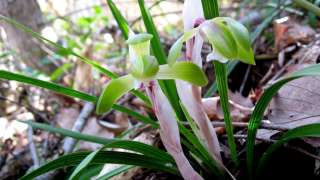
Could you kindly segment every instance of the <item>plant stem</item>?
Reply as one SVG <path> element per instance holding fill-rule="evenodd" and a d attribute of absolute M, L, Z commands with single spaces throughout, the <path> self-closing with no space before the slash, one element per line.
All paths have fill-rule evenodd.
<path fill-rule="evenodd" d="M 220 97 L 221 104 L 223 111 L 224 115 L 224 119 L 226 126 L 226 130 L 228 138 L 228 142 L 231 153 L 231 157 L 235 164 L 237 165 L 239 164 L 237 154 L 235 139 L 233 133 L 232 119 L 231 118 L 229 106 L 228 93 L 227 74 L 226 65 L 220 62 L 215 60 L 213 63 L 214 64 L 216 80 Z"/>

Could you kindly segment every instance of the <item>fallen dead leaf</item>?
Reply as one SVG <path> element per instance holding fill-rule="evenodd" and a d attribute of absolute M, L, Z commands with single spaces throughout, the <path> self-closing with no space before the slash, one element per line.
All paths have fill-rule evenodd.
<path fill-rule="evenodd" d="M 285 17 L 280 19 L 275 20 L 273 26 L 275 34 L 275 46 L 278 51 L 279 51 L 290 45 L 298 43 L 307 43 L 311 41 L 313 36 L 315 35 L 315 31 L 310 27 L 306 25 L 301 25 L 292 19 L 291 20 L 289 17 Z"/>
<path fill-rule="evenodd" d="M 309 124 L 320 123 L 320 95 L 319 91 L 320 85 L 320 77 L 307 77 L 298 79 L 288 83 L 283 87 L 279 91 L 275 97 L 272 100 L 268 109 L 268 117 L 271 123 L 284 126 L 290 129 Z M 320 143 L 319 138 L 309 138 L 305 141 L 316 147 L 320 147 Z M 307 66 L 307 64 L 302 65 L 294 65 L 289 67 L 288 70 L 290 72 L 301 68 Z"/>
<path fill-rule="evenodd" d="M 202 99 L 203 106 L 205 111 L 210 119 L 219 120 L 220 120 L 224 119 L 223 112 L 220 103 L 220 98 L 218 97 L 212 97 L 210 98 L 206 98 Z M 246 118 L 247 120 L 250 113 L 251 115 L 252 109 L 251 107 L 246 107 L 235 102 L 230 100 L 230 108 L 232 119 L 235 121 L 246 121 Z M 248 101 L 247 103 L 243 103 L 248 105 Z"/>

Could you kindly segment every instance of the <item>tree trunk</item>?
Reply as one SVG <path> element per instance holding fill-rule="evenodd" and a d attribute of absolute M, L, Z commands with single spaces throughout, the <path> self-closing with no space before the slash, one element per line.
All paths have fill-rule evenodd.
<path fill-rule="evenodd" d="M 56 68 L 52 63 L 44 61 L 43 58 L 47 55 L 41 48 L 41 44 L 34 38 L 30 34 L 23 32 L 17 28 L 7 23 L 3 22 L 0 25 L 4 29 L 5 35 L 3 39 L 6 43 L 7 47 L 16 52 L 17 58 L 21 61 L 27 66 L 33 69 L 38 70 L 44 73 L 49 74 Z M 31 29 L 36 32 L 41 32 L 41 25 L 43 16 L 39 6 L 36 0 L 0 0 L 0 14 L 11 18 L 23 24 Z"/>

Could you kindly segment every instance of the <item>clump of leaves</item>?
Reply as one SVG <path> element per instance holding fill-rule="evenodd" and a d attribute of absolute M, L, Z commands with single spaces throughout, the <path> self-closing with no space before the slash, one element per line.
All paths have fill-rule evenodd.
<path fill-rule="evenodd" d="M 160 42 L 156 28 L 143 0 L 138 1 L 144 23 L 148 33 L 134 34 L 112 0 L 107 0 L 108 4 L 129 46 L 129 57 L 131 64 L 131 70 L 128 75 L 120 77 L 97 63 L 43 37 L 17 22 L 4 16 L 0 16 L 1 20 L 11 24 L 61 51 L 66 51 L 94 67 L 102 73 L 112 78 L 108 83 L 99 97 L 84 93 L 49 82 L 32 78 L 16 73 L 0 70 L 0 78 L 22 82 L 51 90 L 69 96 L 96 103 L 98 115 L 107 112 L 112 108 L 138 118 L 145 123 L 151 124 L 155 128 L 160 128 L 160 134 L 165 147 L 169 154 L 154 147 L 134 141 L 119 139 L 109 139 L 73 132 L 69 130 L 32 122 L 24 122 L 33 127 L 87 141 L 102 144 L 102 148 L 93 152 L 81 152 L 68 154 L 47 163 L 26 175 L 21 179 L 31 179 L 49 171 L 68 166 L 78 166 L 69 179 L 77 179 L 89 165 L 102 165 L 106 163 L 113 163 L 126 165 L 104 175 L 100 179 L 109 178 L 135 166 L 140 166 L 179 175 L 186 179 L 199 179 L 217 177 L 221 179 L 235 178 L 224 166 L 220 156 L 220 146 L 215 133 L 202 108 L 200 86 L 206 85 L 208 81 L 202 70 L 199 61 L 203 41 L 210 42 L 213 51 L 207 56 L 207 60 L 214 62 L 217 83 L 226 125 L 229 146 L 233 162 L 238 166 L 238 160 L 228 102 L 226 62 L 239 60 L 244 63 L 254 64 L 254 58 L 247 29 L 235 20 L 227 17 L 219 17 L 218 4 L 216 0 L 204 0 L 200 1 L 186 0 L 184 12 L 185 32 L 170 49 L 168 58 L 165 54 Z M 288 131 L 282 138 L 269 148 L 259 161 L 258 168 L 254 170 L 254 149 L 256 133 L 268 104 L 272 98 L 282 86 L 288 82 L 301 77 L 320 75 L 320 65 L 314 65 L 301 70 L 279 80 L 264 91 L 250 118 L 247 143 L 247 156 L 248 178 L 254 178 L 262 171 L 271 154 L 284 143 L 294 138 L 315 136 L 319 136 L 320 128 L 318 124 L 304 126 Z M 153 106 L 158 122 L 148 117 L 125 107 L 115 104 L 120 97 L 127 92 L 131 92 L 148 104 Z M 181 48 L 186 41 L 187 47 L 187 55 L 184 61 L 177 61 L 181 56 Z M 127 153 L 110 150 L 110 148 L 119 148 L 132 151 Z M 181 121 L 186 120 L 190 123 L 191 130 L 185 127 Z M 149 97 L 139 91 L 143 86 Z M 192 11 L 187 8 L 193 8 L 198 11 Z M 153 54 L 149 53 L 152 48 Z M 185 146 L 183 150 L 181 143 Z"/>

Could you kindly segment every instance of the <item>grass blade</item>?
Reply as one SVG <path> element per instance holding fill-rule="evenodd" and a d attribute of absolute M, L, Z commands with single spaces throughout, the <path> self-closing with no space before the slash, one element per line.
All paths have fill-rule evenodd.
<path fill-rule="evenodd" d="M 39 33 L 35 32 L 31 29 L 14 20 L 9 18 L 2 15 L 0 15 L 0 20 L 4 20 L 5 22 L 10 24 L 25 32 L 38 39 L 51 45 L 59 50 L 59 51 L 68 52 L 67 54 L 73 55 L 74 56 L 80 59 L 86 63 L 90 65 L 102 73 L 112 78 L 116 78 L 117 76 L 117 75 L 108 70 L 95 61 L 89 59 L 76 53 L 69 49 L 65 48 L 57 43 L 54 42 L 40 35 Z"/>
<path fill-rule="evenodd" d="M 320 64 L 316 64 L 318 65 L 313 65 L 293 73 L 292 74 L 281 79 L 280 79 L 267 89 L 265 91 L 257 103 L 249 121 L 248 131 L 247 144 L 246 151 L 247 149 L 247 161 L 248 175 L 252 178 L 254 171 L 253 173 L 254 161 L 254 149 L 256 134 L 263 117 L 263 115 L 266 109 L 272 98 L 278 91 L 282 86 L 291 81 L 302 77 L 311 76 L 316 76 L 320 75 Z"/>
<path fill-rule="evenodd" d="M 0 79 L 3 79 L 12 80 L 32 85 L 43 88 L 68 96 L 91 102 L 96 103 L 98 98 L 95 96 L 87 94 L 83 92 L 78 91 L 53 83 L 33 78 L 19 74 L 6 71 L 2 70 L 0 70 Z M 127 114 L 147 124 L 151 124 L 154 128 L 158 127 L 156 122 L 150 118 L 142 115 L 121 105 L 120 105 L 115 104 L 111 107 L 116 110 Z"/>
<path fill-rule="evenodd" d="M 179 174 L 175 166 L 168 165 L 166 161 L 161 160 L 150 157 L 143 155 L 131 153 L 122 152 L 108 151 L 103 151 L 98 153 L 92 161 L 92 164 L 95 165 L 110 163 L 115 164 L 123 164 L 139 166 L 160 171 L 166 172 L 178 175 Z M 61 168 L 71 166 L 75 166 L 81 162 L 81 160 L 88 156 L 90 152 L 78 152 L 59 157 L 59 158 L 49 162 L 35 170 L 24 176 L 19 180 L 26 180 L 33 179 L 38 176 L 50 171 Z"/>
<path fill-rule="evenodd" d="M 273 152 L 274 152 L 285 143 L 293 139 L 305 137 L 320 137 L 320 124 L 309 124 L 311 125 L 307 125 L 295 128 L 295 129 L 290 130 L 283 135 L 277 142 L 272 145 L 265 151 L 260 160 L 258 166 L 257 171 L 257 175 L 259 175 L 262 171 L 270 158 Z"/>
<path fill-rule="evenodd" d="M 96 156 L 102 149 L 102 148 L 97 150 L 93 152 L 92 152 L 82 160 L 80 164 L 78 165 L 69 178 L 69 180 L 75 180 L 79 179 L 79 176 L 82 171 L 93 161 Z"/>
<path fill-rule="evenodd" d="M 112 138 L 114 139 L 108 139 L 96 136 L 89 135 L 71 131 L 66 129 L 60 128 L 51 127 L 50 125 L 43 124 L 30 121 L 19 121 L 21 122 L 30 125 L 31 127 L 41 129 L 49 132 L 61 134 L 61 135 L 71 137 L 80 140 L 101 144 L 105 146 L 105 148 L 119 148 L 129 150 L 143 154 L 157 159 L 161 159 L 168 162 L 173 163 L 174 163 L 174 161 L 171 156 L 167 153 L 152 146 L 142 143 L 135 141 L 126 140 L 118 139 Z"/>
<path fill-rule="evenodd" d="M 0 79 L 4 79 L 17 81 L 20 82 L 25 83 L 43 88 L 54 91 L 61 94 L 68 96 L 73 97 L 87 101 L 91 102 L 95 102 L 97 99 L 97 97 L 78 91 L 74 90 L 70 88 L 67 88 L 57 84 L 41 80 L 33 78 L 19 74 L 6 71 L 2 70 L 0 70 Z"/>
<path fill-rule="evenodd" d="M 159 128 L 159 125 L 156 120 L 152 119 L 152 118 L 142 115 L 141 114 L 137 112 L 120 105 L 114 104 L 112 107 L 112 109 L 125 113 L 133 117 L 146 124 L 150 124 L 153 128 Z"/>
<path fill-rule="evenodd" d="M 306 0 L 293 0 L 293 2 L 297 4 L 299 6 L 315 14 L 319 17 L 320 17 L 320 8 L 317 6 Z"/>
<path fill-rule="evenodd" d="M 192 145 L 192 147 L 191 148 L 188 142 L 186 143 L 183 140 L 184 144 L 187 144 L 189 148 L 193 154 L 200 155 L 199 157 L 203 162 L 208 169 L 210 169 L 210 170 L 212 174 L 220 179 L 228 179 L 226 174 L 222 167 L 218 164 L 216 160 L 214 160 L 205 147 L 194 134 L 189 131 L 180 121 L 178 121 L 179 129 L 181 133 Z"/>
<path fill-rule="evenodd" d="M 226 125 L 226 129 L 228 141 L 228 143 L 230 150 L 231 154 L 231 158 L 237 166 L 239 164 L 235 140 L 233 132 L 232 120 L 231 117 L 229 104 L 228 93 L 227 74 L 226 69 L 226 65 L 222 63 L 217 61 L 213 61 L 213 62 L 215 69 L 215 73 L 217 85 L 218 87 L 221 104 L 224 116 L 224 120 Z"/>
<path fill-rule="evenodd" d="M 228 142 L 231 153 L 231 157 L 237 166 L 238 164 L 238 160 L 236 146 L 235 140 L 233 134 L 233 128 L 232 123 L 229 106 L 228 93 L 227 74 L 226 65 L 217 61 L 214 61 L 215 72 L 217 85 L 219 90 L 219 93 L 221 101 L 221 105 L 223 110 L 224 116 L 224 120 L 226 124 L 226 129 L 228 138 Z M 216 0 L 202 0 L 203 9 L 204 13 L 206 19 L 211 19 L 219 16 L 219 10 L 218 1 Z"/>
<path fill-rule="evenodd" d="M 119 167 L 115 169 L 114 169 L 109 172 L 98 178 L 96 179 L 99 180 L 107 180 L 115 176 L 128 171 L 129 170 L 137 166 L 129 165 L 124 165 Z"/>
<path fill-rule="evenodd" d="M 130 29 L 127 21 L 126 20 L 121 14 L 119 10 L 116 6 L 112 0 L 107 0 L 107 3 L 117 23 L 122 33 L 122 34 L 126 40 L 128 39 L 129 35 L 129 31 Z"/>

